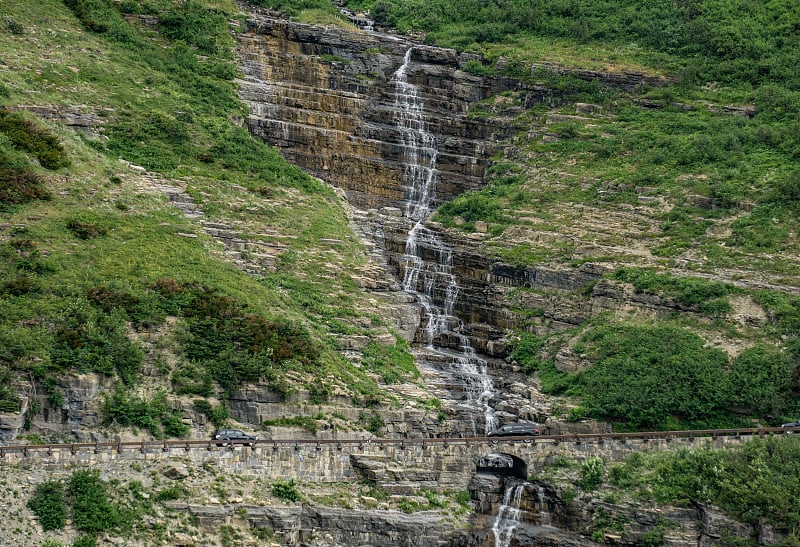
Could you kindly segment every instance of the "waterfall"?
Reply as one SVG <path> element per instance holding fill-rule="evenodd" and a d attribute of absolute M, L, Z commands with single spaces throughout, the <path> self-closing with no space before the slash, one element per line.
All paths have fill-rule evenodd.
<path fill-rule="evenodd" d="M 424 222 L 430 214 L 436 190 L 436 170 L 437 150 L 434 136 L 428 131 L 423 102 L 420 98 L 418 87 L 408 81 L 407 73 L 411 63 L 412 47 L 406 51 L 402 66 L 395 72 L 395 120 L 404 152 L 404 166 L 403 181 L 406 187 L 405 217 L 414 223 L 408 235 L 401 263 L 404 270 L 403 289 L 415 295 L 423 308 L 427 317 L 426 334 L 426 349 L 446 357 L 451 363 L 452 371 L 464 384 L 469 406 L 479 409 L 484 415 L 483 434 L 497 428 L 497 420 L 490 402 L 494 392 L 494 386 L 487 372 L 487 362 L 477 356 L 467 337 L 460 332 L 461 322 L 453 314 L 459 288 L 452 266 L 452 250 L 445 245 L 437 233 L 425 227 Z M 438 337 L 443 335 L 457 342 L 458 352 L 435 346 Z M 477 434 L 477 427 L 473 418 L 473 434 Z"/>
<path fill-rule="evenodd" d="M 497 514 L 492 525 L 492 531 L 494 535 L 495 543 L 495 547 L 508 547 L 512 538 L 514 529 L 520 524 L 521 509 L 520 508 L 522 494 L 527 483 L 513 485 L 507 488 Z"/>

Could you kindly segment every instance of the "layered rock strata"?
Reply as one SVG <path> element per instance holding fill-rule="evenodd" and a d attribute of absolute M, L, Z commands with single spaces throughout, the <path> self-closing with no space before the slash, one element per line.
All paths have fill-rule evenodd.
<path fill-rule="evenodd" d="M 252 17 L 238 42 L 240 64 L 246 77 L 240 82 L 240 97 L 251 107 L 247 123 L 252 133 L 281 149 L 287 159 L 345 191 L 349 202 L 364 209 L 388 206 L 402 207 L 408 189 L 403 185 L 404 148 L 395 126 L 396 103 L 393 75 L 402 64 L 405 53 L 412 48 L 412 63 L 407 74 L 409 81 L 420 88 L 429 121 L 428 130 L 438 143 L 436 204 L 481 186 L 489 159 L 498 149 L 496 142 L 508 133 L 508 128 L 493 127 L 484 120 L 471 118 L 467 113 L 469 105 L 488 96 L 498 84 L 464 72 L 461 68 L 472 56 L 459 55 L 453 50 L 428 47 L 392 35 L 309 26 L 267 17 Z"/>

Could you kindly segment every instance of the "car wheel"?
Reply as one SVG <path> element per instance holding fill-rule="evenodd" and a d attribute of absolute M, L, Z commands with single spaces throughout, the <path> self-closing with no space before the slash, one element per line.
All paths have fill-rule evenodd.
<path fill-rule="evenodd" d="M 532 439 L 524 439 L 523 442 L 526 443 L 531 443 L 532 441 Z"/>
<path fill-rule="evenodd" d="M 496 439 L 492 439 L 490 442 L 493 444 L 497 444 L 499 441 Z"/>

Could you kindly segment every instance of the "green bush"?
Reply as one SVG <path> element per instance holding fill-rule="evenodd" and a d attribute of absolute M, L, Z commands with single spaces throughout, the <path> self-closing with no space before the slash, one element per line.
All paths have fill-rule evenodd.
<path fill-rule="evenodd" d="M 171 501 L 180 499 L 187 494 L 186 488 L 180 484 L 175 484 L 163 488 L 158 491 L 154 497 L 155 502 Z"/>
<path fill-rule="evenodd" d="M 373 412 L 368 416 L 363 413 L 360 416 L 360 421 L 364 423 L 364 428 L 368 431 L 375 435 L 378 435 L 386 425 L 382 417 L 378 414 Z"/>
<path fill-rule="evenodd" d="M 638 462 L 629 470 L 636 478 L 630 486 L 641 495 L 663 503 L 686 505 L 697 503 L 713 503 L 738 520 L 755 525 L 766 523 L 785 531 L 795 530 L 800 523 L 800 515 L 797 511 L 800 495 L 800 437 L 788 435 L 751 440 L 738 447 L 721 450 L 702 449 L 661 452 L 644 455 L 644 462 Z"/>
<path fill-rule="evenodd" d="M 228 57 L 233 44 L 229 32 L 229 25 L 225 14 L 217 10 L 204 7 L 199 3 L 192 0 L 178 4 L 159 17 L 158 27 L 164 35 L 174 40 L 182 40 L 191 45 L 197 47 L 199 51 L 205 54 L 220 54 Z"/>
<path fill-rule="evenodd" d="M 695 307 L 700 311 L 715 314 L 730 311 L 730 305 L 723 299 L 727 296 L 741 292 L 738 288 L 730 284 L 693 277 L 677 277 L 648 270 L 631 268 L 620 268 L 613 273 L 612 277 L 617 280 L 632 284 L 637 291 L 661 294 L 666 297 L 674 299 L 686 305 Z"/>
<path fill-rule="evenodd" d="M 580 476 L 579 485 L 586 491 L 592 491 L 598 488 L 604 482 L 605 474 L 605 461 L 600 457 L 593 456 L 586 459 L 581 466 L 580 471 Z"/>
<path fill-rule="evenodd" d="M 455 226 L 455 217 L 460 217 L 464 222 L 460 228 L 471 231 L 475 231 L 475 221 L 481 221 L 502 226 L 508 225 L 509 220 L 503 212 L 504 204 L 495 197 L 479 192 L 469 192 L 460 195 L 448 202 L 443 204 L 437 209 L 436 220 L 442 222 L 449 227 Z"/>
<path fill-rule="evenodd" d="M 47 169 L 56 170 L 67 166 L 71 163 L 63 147 L 55 137 L 41 129 L 35 124 L 25 119 L 21 113 L 10 111 L 4 108 L 0 108 L 0 133 L 4 133 L 16 147 L 29 153 L 36 157 L 40 164 Z"/>
<path fill-rule="evenodd" d="M 114 423 L 124 426 L 130 426 L 144 428 L 157 438 L 168 437 L 183 437 L 188 431 L 190 427 L 183 423 L 181 417 L 178 412 L 169 407 L 165 392 L 158 392 L 149 401 L 128 392 L 125 387 L 119 386 L 109 395 L 105 395 L 101 408 L 101 415 L 105 423 L 110 424 Z"/>
<path fill-rule="evenodd" d="M 530 374 L 539 369 L 542 363 L 542 350 L 544 346 L 544 339 L 531 333 L 523 333 L 518 336 L 511 352 L 509 358 L 520 363 L 523 367 L 526 373 Z"/>
<path fill-rule="evenodd" d="M 230 417 L 230 412 L 227 406 L 223 403 L 217 405 L 213 405 L 204 399 L 197 399 L 193 401 L 193 407 L 195 411 L 203 414 L 218 428 L 223 427 Z"/>
<path fill-rule="evenodd" d="M 64 485 L 61 481 L 47 481 L 37 485 L 31 498 L 27 504 L 30 509 L 38 518 L 41 526 L 44 531 L 55 530 L 59 530 L 65 527 L 68 513 L 68 508 L 66 498 L 66 491 Z"/>
<path fill-rule="evenodd" d="M 14 206 L 37 200 L 51 200 L 51 194 L 46 188 L 44 179 L 29 168 L 3 165 L 3 154 L 0 150 L 0 179 L 4 182 L 0 187 L 0 212 L 8 211 Z"/>
<path fill-rule="evenodd" d="M 422 505 L 419 501 L 407 498 L 403 498 L 398 501 L 398 507 L 402 512 L 407 513 L 413 513 L 422 510 Z"/>
<path fill-rule="evenodd" d="M 67 221 L 66 224 L 67 229 L 80 239 L 85 240 L 93 239 L 108 234 L 108 226 L 101 220 L 92 218 L 91 220 L 84 218 L 72 218 Z"/>
<path fill-rule="evenodd" d="M 19 394 L 13 385 L 14 375 L 9 367 L 0 364 L 0 412 L 18 413 L 21 409 L 21 403 Z M 0 354 L 0 363 L 2 363 L 4 355 Z M 4 349 L 0 346 L 0 352 Z M 0 338 L 0 343 L 2 343 L 2 338 Z"/>
<path fill-rule="evenodd" d="M 123 19 L 120 12 L 115 8 L 115 4 L 108 0 L 64 0 L 64 4 L 70 9 L 87 29 L 93 32 L 104 34 L 119 42 L 126 43 L 136 43 L 138 37 L 133 29 Z"/>
<path fill-rule="evenodd" d="M 777 348 L 761 345 L 757 345 L 744 351 L 731 361 L 729 374 L 730 398 L 731 404 L 741 408 L 746 414 L 760 417 L 785 415 L 794 410 L 795 395 L 800 387 L 796 378 L 797 365 L 790 362 L 788 356 Z"/>
<path fill-rule="evenodd" d="M 97 470 L 79 470 L 74 471 L 68 482 L 68 492 L 71 505 L 73 526 L 78 530 L 92 536 L 96 536 L 104 531 L 119 529 L 129 524 L 131 516 L 121 507 L 110 501 L 106 483 L 101 480 Z"/>
<path fill-rule="evenodd" d="M 296 502 L 301 499 L 301 495 L 294 480 L 292 479 L 287 481 L 283 480 L 277 480 L 272 483 L 271 488 L 272 495 L 276 497 L 287 501 Z"/>
<path fill-rule="evenodd" d="M 204 293 L 198 292 L 195 298 L 182 310 L 186 318 L 187 327 L 183 342 L 186 355 L 192 362 L 209 371 L 212 377 L 228 394 L 244 382 L 266 379 L 273 380 L 276 376 L 276 367 L 287 361 L 295 361 L 305 366 L 317 364 L 320 354 L 320 347 L 311 340 L 311 333 L 303 326 L 285 321 L 272 321 L 260 315 L 247 313 L 230 298 L 209 291 Z"/>
<path fill-rule="evenodd" d="M 101 312 L 90 306 L 83 300 L 78 300 L 72 306 L 71 313 L 67 314 L 61 323 L 56 325 L 50 355 L 51 363 L 57 370 L 100 373 L 111 376 L 117 374 L 123 382 L 130 385 L 135 379 L 143 358 L 143 351 L 127 337 L 124 312 L 115 310 L 108 314 Z"/>

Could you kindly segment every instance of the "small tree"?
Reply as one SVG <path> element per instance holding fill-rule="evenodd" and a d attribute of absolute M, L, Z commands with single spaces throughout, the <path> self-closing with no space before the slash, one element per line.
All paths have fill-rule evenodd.
<path fill-rule="evenodd" d="M 66 523 L 67 511 L 66 494 L 64 486 L 61 481 L 48 481 L 38 485 L 35 490 L 32 498 L 28 501 L 27 505 L 39 519 L 39 521 L 44 531 L 63 529 Z"/>

